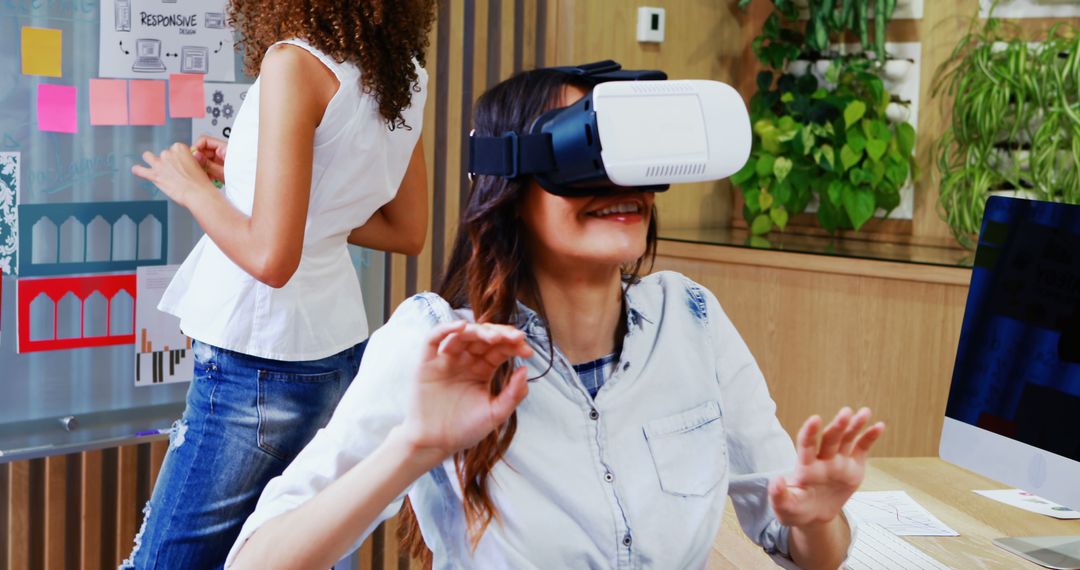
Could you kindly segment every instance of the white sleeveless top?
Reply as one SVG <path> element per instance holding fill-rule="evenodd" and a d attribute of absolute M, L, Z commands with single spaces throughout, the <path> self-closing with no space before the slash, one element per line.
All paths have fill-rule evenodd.
<path fill-rule="evenodd" d="M 347 248 L 347 237 L 351 230 L 364 224 L 378 209 L 395 197 L 420 134 L 426 95 L 427 73 L 417 65 L 420 90 L 413 94 L 411 106 L 402 113 L 409 128 L 388 129 L 373 95 L 362 92 L 358 82 L 360 70 L 352 63 L 339 63 L 304 41 L 295 39 L 282 42 L 308 50 L 333 72 L 340 84 L 315 132 L 311 189 L 301 261 L 297 270 L 285 286 L 275 289 L 255 279 L 234 263 L 205 234 L 185 260 L 164 295 L 158 309 L 179 316 L 183 333 L 204 343 L 250 355 L 284 361 L 313 360 L 331 356 L 368 338 L 368 331 L 360 285 Z M 259 129 L 260 80 L 256 79 L 239 111 L 231 132 L 225 167 L 225 193 L 230 202 L 250 217 L 254 201 Z"/>

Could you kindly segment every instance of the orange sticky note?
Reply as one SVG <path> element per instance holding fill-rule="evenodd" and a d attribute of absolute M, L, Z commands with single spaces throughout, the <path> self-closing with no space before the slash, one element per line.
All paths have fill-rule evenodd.
<path fill-rule="evenodd" d="M 90 125 L 128 125 L 128 115 L 127 80 L 99 79 L 90 79 L 89 85 L 90 107 Z"/>
<path fill-rule="evenodd" d="M 62 73 L 62 30 L 42 28 L 22 27 L 21 32 L 22 72 L 26 75 L 61 77 Z"/>
<path fill-rule="evenodd" d="M 204 78 L 203 74 L 171 74 L 169 78 L 169 115 L 173 118 L 201 118 L 205 116 Z"/>
<path fill-rule="evenodd" d="M 131 125 L 164 125 L 166 120 L 165 111 L 165 95 L 166 89 L 165 82 L 160 80 L 130 80 L 129 85 L 129 112 Z"/>

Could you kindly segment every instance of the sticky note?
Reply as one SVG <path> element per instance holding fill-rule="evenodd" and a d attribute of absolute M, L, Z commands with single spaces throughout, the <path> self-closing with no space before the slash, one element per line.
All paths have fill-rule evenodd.
<path fill-rule="evenodd" d="M 22 27 L 21 32 L 22 73 L 26 75 L 61 77 L 62 73 L 62 30 L 42 28 Z"/>
<path fill-rule="evenodd" d="M 77 89 L 72 86 L 39 84 L 37 95 L 37 112 L 38 126 L 40 130 L 50 132 L 77 133 Z"/>
<path fill-rule="evenodd" d="M 127 80 L 99 79 L 90 79 L 89 86 L 90 108 L 90 125 L 127 125 L 129 120 L 127 90 Z"/>
<path fill-rule="evenodd" d="M 205 114 L 204 91 L 204 76 L 200 74 L 171 74 L 169 78 L 169 115 L 173 118 L 202 118 Z"/>
<path fill-rule="evenodd" d="M 166 86 L 164 81 L 156 80 L 131 80 L 129 84 L 129 112 L 131 125 L 164 125 L 166 120 L 165 101 Z"/>

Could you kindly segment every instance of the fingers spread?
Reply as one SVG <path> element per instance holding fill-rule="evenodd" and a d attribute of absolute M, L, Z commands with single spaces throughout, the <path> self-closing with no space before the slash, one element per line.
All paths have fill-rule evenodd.
<path fill-rule="evenodd" d="M 458 321 L 450 323 L 441 324 L 429 332 L 425 348 L 425 359 L 434 359 L 440 351 L 440 348 L 449 336 L 462 330 L 465 326 L 465 321 Z"/>
<path fill-rule="evenodd" d="M 828 460 L 835 456 L 839 449 L 843 434 L 850 422 L 852 413 L 850 408 L 845 407 L 841 409 L 833 420 L 825 429 L 822 436 L 820 448 L 818 454 L 818 458 L 822 460 Z"/>
<path fill-rule="evenodd" d="M 131 171 L 135 175 L 139 177 L 153 182 L 155 178 L 153 170 L 144 166 L 140 165 L 133 165 Z"/>
<path fill-rule="evenodd" d="M 856 438 L 868 422 L 871 415 L 869 408 L 863 407 L 855 415 L 851 420 L 841 439 L 839 453 L 845 455 L 850 455 Z"/>
<path fill-rule="evenodd" d="M 821 423 L 821 417 L 814 415 L 805 421 L 798 434 L 797 439 L 798 453 L 800 462 L 805 465 L 811 464 L 816 459 L 818 452 L 818 433 Z"/>
<path fill-rule="evenodd" d="M 874 444 L 881 436 L 885 429 L 885 424 L 882 422 L 878 422 L 865 431 L 856 441 L 853 449 L 852 456 L 858 459 L 864 459 Z"/>

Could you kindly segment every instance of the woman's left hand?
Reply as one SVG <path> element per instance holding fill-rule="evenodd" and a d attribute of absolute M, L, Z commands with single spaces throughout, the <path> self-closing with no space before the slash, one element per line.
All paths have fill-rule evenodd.
<path fill-rule="evenodd" d="M 132 166 L 132 173 L 151 182 L 170 198 L 179 205 L 189 207 L 193 198 L 202 192 L 218 192 L 202 165 L 197 160 L 188 146 L 178 142 L 158 155 L 144 151 L 143 158 L 147 166 L 137 165 Z"/>
<path fill-rule="evenodd" d="M 844 407 L 819 437 L 822 421 L 819 416 L 809 417 L 800 430 L 797 443 L 799 460 L 794 472 L 788 477 L 779 476 L 770 481 L 768 490 L 771 505 L 779 521 L 786 526 L 795 527 L 829 522 L 839 515 L 843 506 L 863 481 L 867 454 L 884 429 L 884 424 L 880 422 L 863 431 L 871 416 L 870 409 L 863 408 L 853 415 L 852 409 Z"/>

